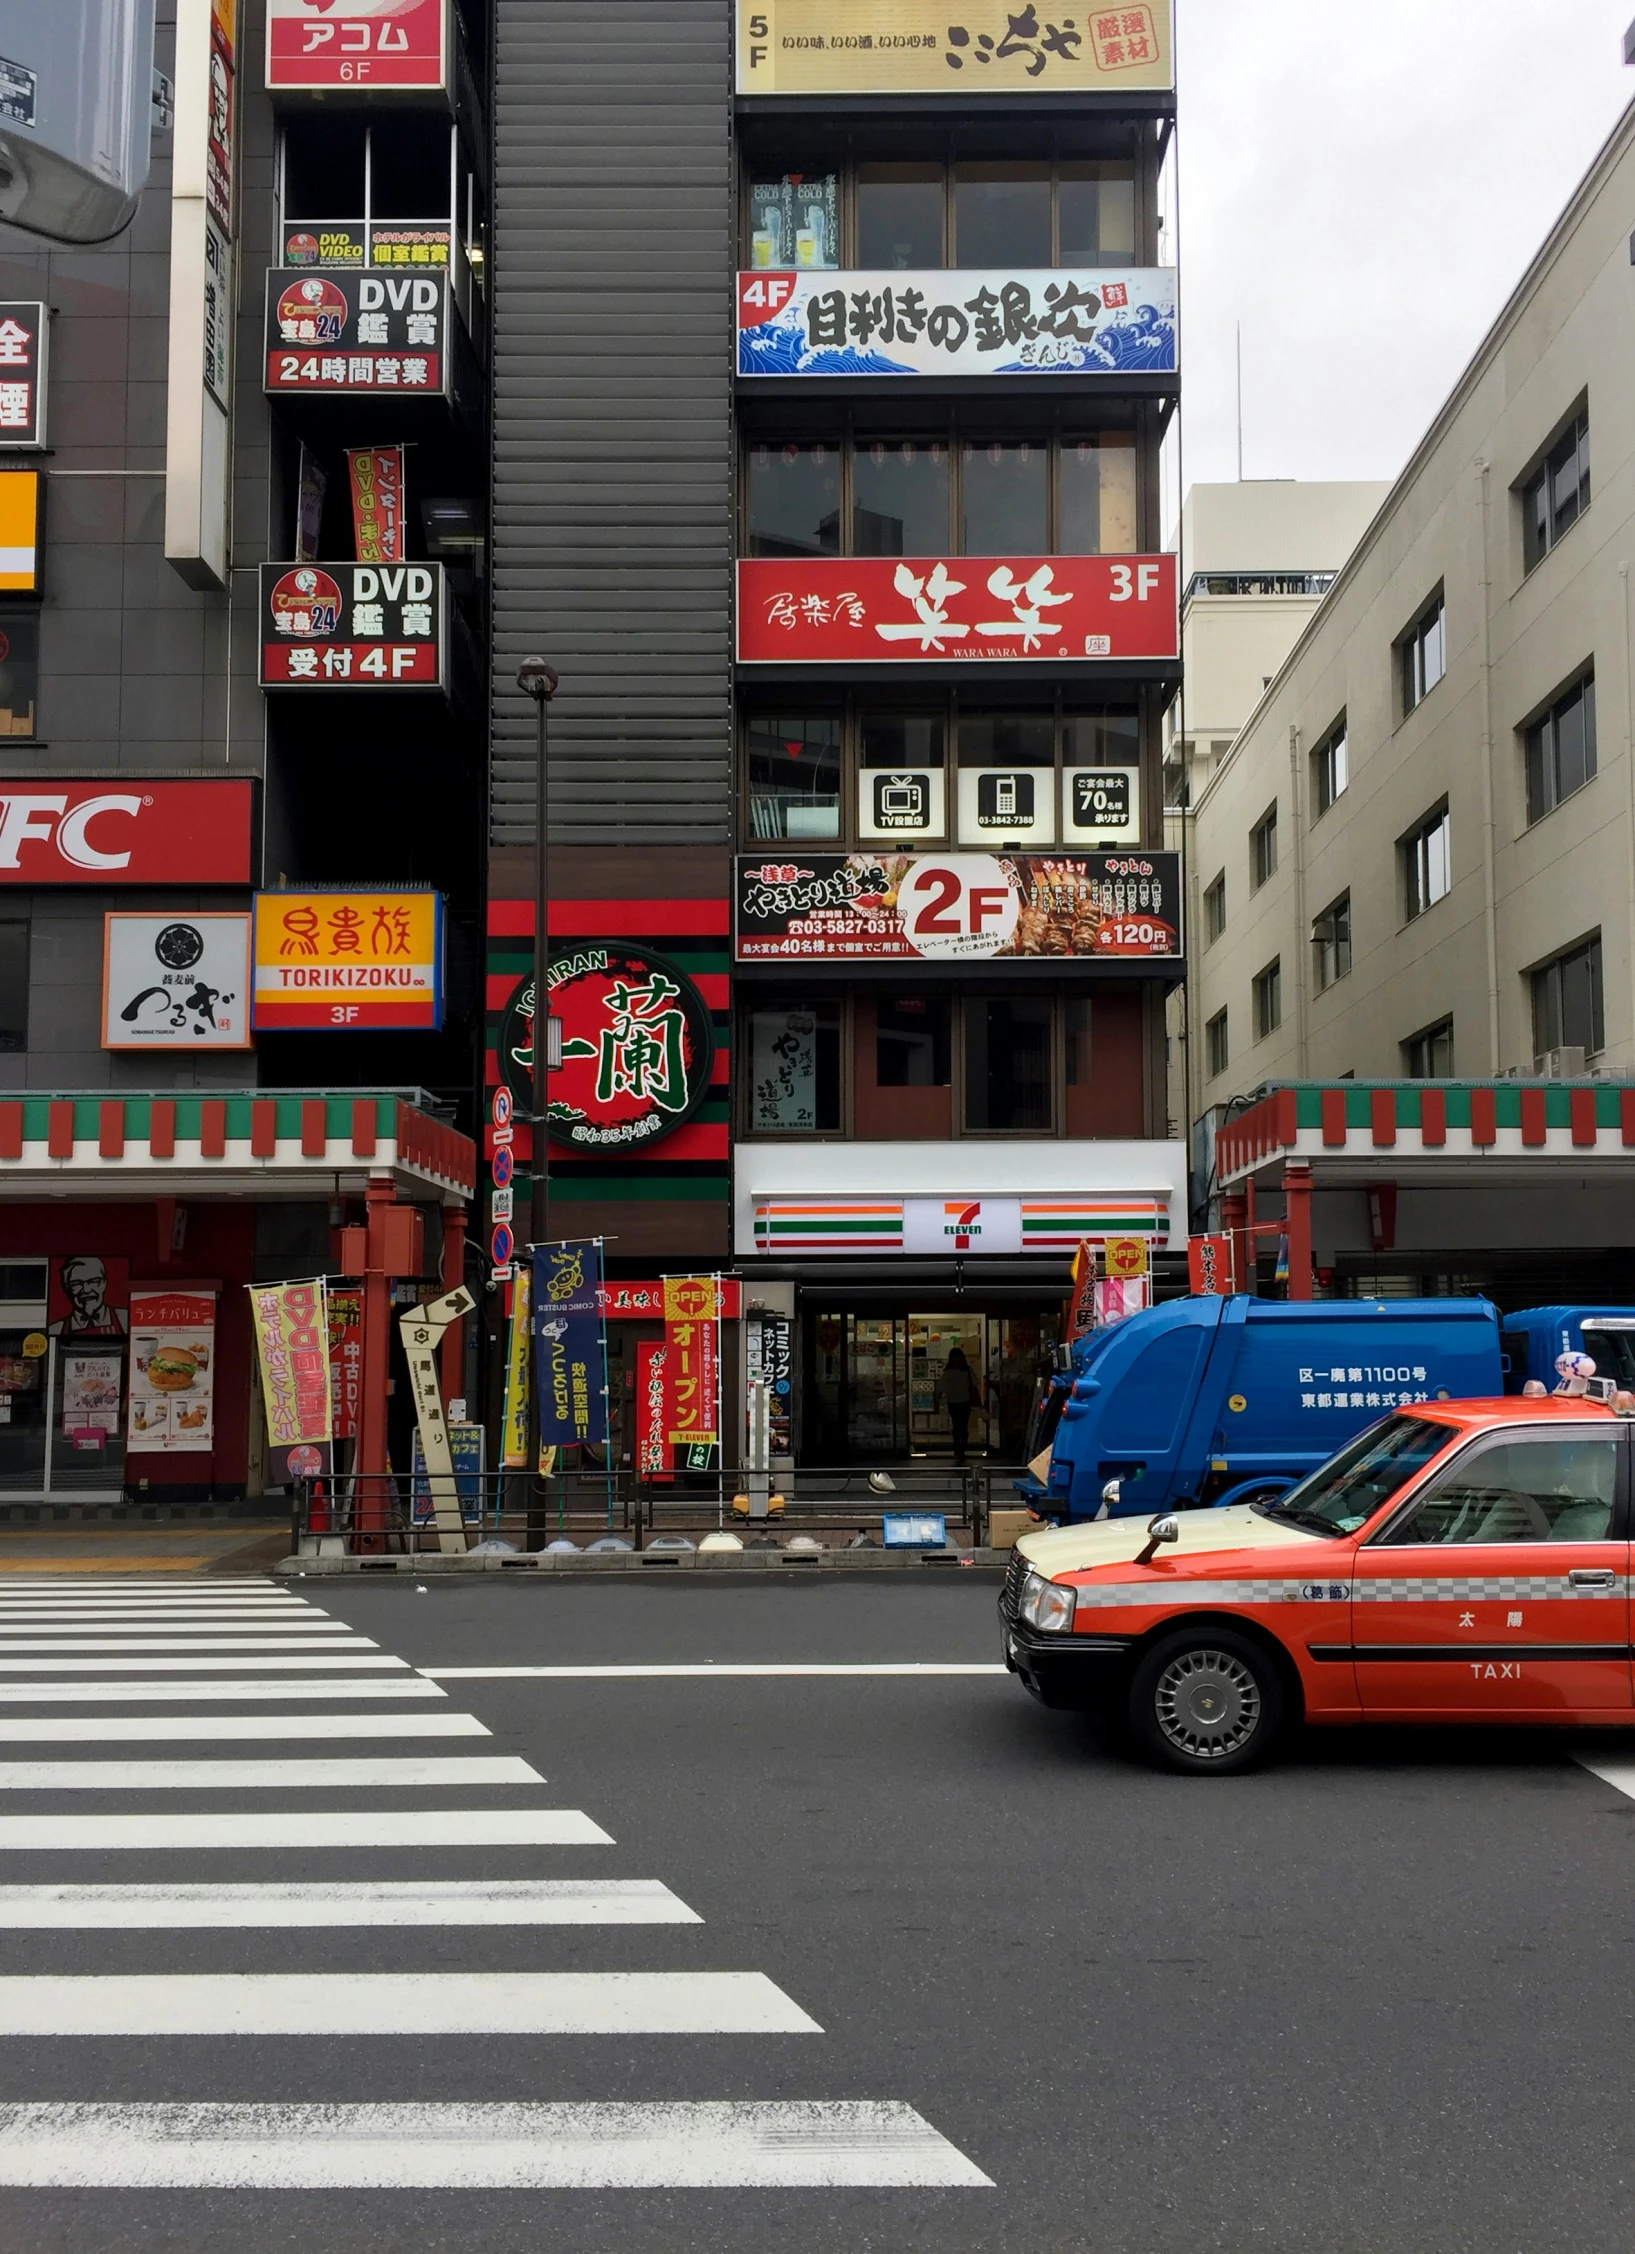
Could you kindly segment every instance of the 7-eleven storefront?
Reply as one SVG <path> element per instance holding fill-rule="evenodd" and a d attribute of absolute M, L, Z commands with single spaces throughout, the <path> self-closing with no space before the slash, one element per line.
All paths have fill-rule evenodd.
<path fill-rule="evenodd" d="M 975 1379 L 966 1444 L 972 1460 L 1019 1464 L 1040 1383 L 1057 1364 L 1073 1254 L 1081 1242 L 1138 1236 L 1146 1240 L 1159 1287 L 1184 1288 L 1186 1219 L 1182 1145 L 1156 1142 L 940 1143 L 739 1144 L 736 1154 L 735 1247 L 748 1312 L 789 1325 L 790 1447 L 796 1464 L 951 1462 L 959 1445 L 946 1373 L 956 1348 Z"/>
<path fill-rule="evenodd" d="M 49 1516 L 101 1509 L 212 1509 L 263 1493 L 268 1475 L 245 1286 L 338 1271 L 339 1230 L 385 1200 L 421 1208 L 424 1278 L 403 1278 L 404 1289 L 459 1276 L 476 1159 L 472 1141 L 391 1091 L 209 1095 L 45 1094 L 0 1100 L 0 1512 Z"/>

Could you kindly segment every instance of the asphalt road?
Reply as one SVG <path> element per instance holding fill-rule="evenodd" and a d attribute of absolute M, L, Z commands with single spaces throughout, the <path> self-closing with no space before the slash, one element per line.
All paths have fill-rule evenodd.
<path fill-rule="evenodd" d="M 482 1913 L 455 1923 L 289 1929 L 275 1911 L 239 1930 L 9 1928 L 0 1902 L 0 2171 L 14 2105 L 629 2104 L 649 2123 L 678 2101 L 753 2108 L 824 2101 L 910 2108 L 943 2181 L 906 2188 L 0 2189 L 0 2244 L 11 2254 L 456 2250 L 463 2254 L 710 2254 L 1219 2249 L 1338 2254 L 1542 2254 L 1626 2246 L 1635 2176 L 1635 2120 L 1620 2087 L 1635 1989 L 1635 1803 L 1576 1764 L 1565 1740 L 1515 1734 L 1315 1734 L 1264 1775 L 1206 1782 L 1154 1776 L 1100 1749 L 1081 1720 L 1042 1713 L 1004 1675 L 440 1678 L 443 1668 L 992 1661 L 997 1651 L 991 1575 L 815 1581 L 649 1576 L 563 1585 L 306 1583 L 301 1595 L 366 1638 L 350 1699 L 337 1692 L 141 1696 L 129 1615 L 108 1678 L 38 1662 L 59 1695 L 32 1702 L 0 1675 L 0 1730 L 18 1721 L 168 1717 L 175 1739 L 0 1742 L 0 1761 L 522 1757 L 547 1783 L 403 1787 L 0 1790 L 0 1846 L 16 1817 L 281 1818 L 279 1843 L 158 1850 L 52 1840 L 0 1855 L 4 1886 L 563 1879 L 656 1882 L 703 1923 L 511 1925 Z M 319 1974 L 295 2012 L 353 2008 L 339 1975 L 383 1974 L 387 2015 L 447 2012 L 434 1975 L 757 1974 L 707 1993 L 747 2023 L 723 2031 L 267 2033 L 267 1992 L 241 2000 L 245 2033 L 153 2032 L 169 2005 L 115 1975 Z M 443 1844 L 303 1845 L 301 1816 L 341 1808 L 352 1821 L 407 1807 L 459 1813 Z M 479 1836 L 498 1813 L 578 1810 L 609 1843 L 507 1846 Z M 474 1715 L 491 1736 L 324 1738 L 360 1713 Z M 185 1733 L 253 1714 L 309 1732 L 234 1743 Z M 271 1665 L 244 1619 L 229 1625 L 231 1680 Z M 375 1650 L 431 1673 L 442 1699 L 374 1671 Z M 4 1976 L 99 1976 L 37 2003 Z M 137 1686 L 118 1700 L 66 1700 L 59 1686 L 117 1677 Z M 81 2119 L 64 2149 L 97 2152 L 108 2114 Z M 86 2033 L 11 2033 L 28 2015 Z M 656 1984 L 628 1984 L 639 2020 Z M 0 1646 L 34 1632 L 5 1616 Z M 227 2008 L 207 1978 L 197 2008 Z"/>

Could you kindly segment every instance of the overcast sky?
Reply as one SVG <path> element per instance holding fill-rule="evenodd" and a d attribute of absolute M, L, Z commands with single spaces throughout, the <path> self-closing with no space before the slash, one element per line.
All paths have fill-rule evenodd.
<path fill-rule="evenodd" d="M 1234 324 L 1242 320 L 1244 475 L 1384 479 L 1396 475 L 1635 88 L 1635 70 L 1622 65 L 1622 31 L 1635 15 L 1635 0 L 1178 0 L 1180 211 L 1184 336 L 1184 477 L 1187 484 L 1235 477 Z"/>

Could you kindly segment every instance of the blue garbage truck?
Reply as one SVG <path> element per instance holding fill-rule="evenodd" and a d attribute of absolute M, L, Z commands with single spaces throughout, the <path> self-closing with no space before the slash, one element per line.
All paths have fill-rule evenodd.
<path fill-rule="evenodd" d="M 1625 1306 L 1547 1305 L 1504 1315 L 1501 1319 L 1501 1347 L 1505 1360 L 1505 1391 L 1518 1394 L 1529 1378 L 1553 1387 L 1557 1357 L 1568 1352 L 1587 1353 L 1595 1363 L 1597 1376 L 1635 1392 L 1635 1308 Z"/>
<path fill-rule="evenodd" d="M 1498 1396 L 1505 1390 L 1500 1312 L 1484 1298 L 1277 1302 L 1237 1295 L 1181 1298 L 1149 1308 L 1076 1343 L 1071 1363 L 1043 1400 L 1029 1447 L 1036 1468 L 1049 1448 L 1048 1482 L 1031 1476 L 1017 1483 L 1020 1496 L 1039 1516 L 1063 1523 L 1098 1517 L 1240 1503 L 1284 1492 L 1373 1420 L 1405 1402 Z"/>

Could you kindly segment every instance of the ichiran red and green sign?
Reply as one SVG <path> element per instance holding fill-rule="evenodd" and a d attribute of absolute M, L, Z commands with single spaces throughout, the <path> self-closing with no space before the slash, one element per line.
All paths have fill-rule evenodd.
<path fill-rule="evenodd" d="M 709 1012 L 693 981 L 672 964 L 643 948 L 620 942 L 576 947 L 549 964 L 550 1008 L 562 1025 L 562 1064 L 551 1076 L 549 1115 L 552 1140 L 583 1150 L 637 1150 L 677 1129 L 695 1112 L 709 1088 L 715 1042 Z M 499 1068 L 520 1103 L 528 1107 L 532 1093 L 534 981 L 523 980 L 506 1013 L 500 1044 Z"/>

